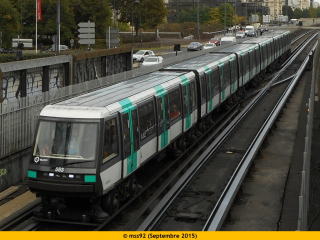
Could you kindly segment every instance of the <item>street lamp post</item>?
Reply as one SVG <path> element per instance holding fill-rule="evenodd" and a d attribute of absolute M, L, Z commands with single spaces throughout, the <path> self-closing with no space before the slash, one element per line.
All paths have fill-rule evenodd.
<path fill-rule="evenodd" d="M 134 1 L 136 2 L 132 2 L 132 48 L 135 48 L 133 47 L 134 45 L 134 34 L 133 30 L 134 26 L 133 15 L 133 11 L 134 3 L 139 3 L 140 18 L 140 29 L 141 27 L 141 17 L 140 4 L 139 0 Z M 141 37 L 141 46 L 142 44 L 142 35 Z"/>
<path fill-rule="evenodd" d="M 224 29 L 226 32 L 226 0 L 225 1 L 225 2 L 224 6 L 225 4 L 224 9 Z"/>
<path fill-rule="evenodd" d="M 139 16 L 140 20 L 139 24 L 140 32 L 140 37 L 141 47 L 142 49 L 142 36 L 141 21 L 141 9 L 139 0 L 137 0 L 134 2 L 139 4 Z"/>
<path fill-rule="evenodd" d="M 20 19 L 21 27 L 21 31 L 20 38 L 22 38 L 22 0 L 21 1 L 21 14 Z"/>

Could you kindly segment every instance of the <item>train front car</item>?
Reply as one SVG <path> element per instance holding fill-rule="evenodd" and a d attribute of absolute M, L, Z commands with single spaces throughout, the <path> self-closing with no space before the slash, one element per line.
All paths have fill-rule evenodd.
<path fill-rule="evenodd" d="M 40 114 L 39 123 L 32 155 L 29 166 L 28 175 L 29 180 L 28 184 L 31 191 L 36 193 L 42 200 L 41 208 L 34 212 L 35 216 L 40 218 L 55 219 L 67 219 L 77 221 L 87 221 L 92 220 L 97 223 L 104 220 L 109 216 L 100 208 L 99 198 L 102 194 L 101 181 L 98 174 L 97 159 L 101 158 L 99 149 L 101 140 L 99 134 L 102 122 L 101 118 L 106 112 L 105 108 L 88 108 L 76 106 L 49 105 L 44 108 Z"/>

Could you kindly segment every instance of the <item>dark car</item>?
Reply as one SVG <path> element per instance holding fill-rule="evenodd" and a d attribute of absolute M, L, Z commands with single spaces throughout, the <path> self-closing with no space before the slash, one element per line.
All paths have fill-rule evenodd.
<path fill-rule="evenodd" d="M 197 42 L 191 42 L 188 47 L 187 46 L 188 51 L 198 51 L 203 49 L 203 47 L 201 43 Z"/>
<path fill-rule="evenodd" d="M 211 38 L 209 41 L 209 43 L 215 43 L 216 46 L 220 46 L 220 39 L 218 38 Z"/>
<path fill-rule="evenodd" d="M 1 54 L 10 53 L 15 53 L 15 50 L 11 49 L 8 49 L 0 48 L 0 52 Z"/>
<path fill-rule="evenodd" d="M 247 36 L 248 37 L 256 37 L 256 32 L 254 31 L 248 31 Z"/>

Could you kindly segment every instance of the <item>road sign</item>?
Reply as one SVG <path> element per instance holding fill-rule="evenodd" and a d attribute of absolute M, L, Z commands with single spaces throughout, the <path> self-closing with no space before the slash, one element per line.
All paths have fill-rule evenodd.
<path fill-rule="evenodd" d="M 13 48 L 18 47 L 19 42 L 20 43 L 23 43 L 25 48 L 33 48 L 33 39 L 12 39 L 12 46 Z"/>
<path fill-rule="evenodd" d="M 110 28 L 110 26 L 108 30 L 107 28 L 106 43 L 108 48 L 114 47 L 118 47 L 120 44 L 119 33 L 119 29 Z"/>
<path fill-rule="evenodd" d="M 93 38 L 94 39 L 95 38 L 95 34 L 93 33 L 94 34 L 90 33 L 87 33 L 83 34 L 79 34 L 78 37 L 82 39 L 92 39 Z"/>
<path fill-rule="evenodd" d="M 79 42 L 79 44 L 95 44 L 95 39 L 81 39 L 77 42 Z"/>
<path fill-rule="evenodd" d="M 81 28 L 95 28 L 95 23 L 93 22 L 82 22 L 77 25 Z"/>
<path fill-rule="evenodd" d="M 78 32 L 81 33 L 95 33 L 95 28 L 82 28 L 78 29 Z"/>
<path fill-rule="evenodd" d="M 93 22 L 82 22 L 77 25 L 81 28 L 78 31 L 81 33 L 77 36 L 81 39 L 77 42 L 80 44 L 95 44 L 95 23 Z"/>

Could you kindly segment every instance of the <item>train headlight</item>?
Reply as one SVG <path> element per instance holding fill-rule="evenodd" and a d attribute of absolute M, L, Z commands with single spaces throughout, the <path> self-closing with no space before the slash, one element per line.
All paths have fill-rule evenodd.
<path fill-rule="evenodd" d="M 74 175 L 73 174 L 69 174 L 69 178 L 73 179 L 74 177 Z"/>
<path fill-rule="evenodd" d="M 49 177 L 54 177 L 54 173 L 49 173 Z"/>

